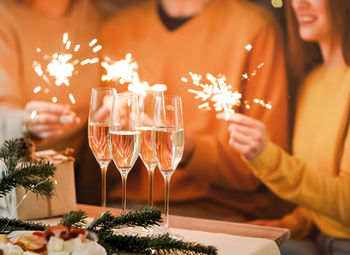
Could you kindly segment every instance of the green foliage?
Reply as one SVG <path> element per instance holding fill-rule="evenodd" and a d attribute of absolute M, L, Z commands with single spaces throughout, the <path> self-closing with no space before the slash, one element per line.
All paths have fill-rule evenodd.
<path fill-rule="evenodd" d="M 108 255 L 117 254 L 122 251 L 125 252 L 143 254 L 190 254 L 188 255 L 203 254 L 213 255 L 217 254 L 217 249 L 212 246 L 206 246 L 196 243 L 173 239 L 167 234 L 163 235 L 142 237 L 138 236 L 119 235 L 113 234 L 113 229 L 119 228 L 123 226 L 142 226 L 146 227 L 154 225 L 158 225 L 161 221 L 161 215 L 159 210 L 155 208 L 142 208 L 130 211 L 119 216 L 114 216 L 107 212 L 95 220 L 85 229 L 91 232 L 95 232 L 98 236 L 99 242 L 106 250 Z M 30 223 L 15 219 L 0 218 L 0 231 L 27 230 L 43 230 L 47 227 L 43 224 L 38 224 Z M 81 211 L 73 211 L 63 216 L 61 223 L 65 224 L 69 223 L 75 226 L 82 226 L 86 224 L 86 212 Z"/>
<path fill-rule="evenodd" d="M 7 231 L 26 230 L 31 230 L 42 231 L 47 227 L 45 224 L 39 223 L 33 223 L 27 222 L 17 219 L 11 219 L 3 217 L 0 217 L 0 231 L 3 232 Z"/>
<path fill-rule="evenodd" d="M 73 228 L 82 228 L 86 226 L 87 220 L 86 222 L 87 216 L 86 212 L 85 212 L 81 210 L 77 211 L 72 211 L 62 217 L 61 223 L 64 225 L 68 225 L 66 224 L 69 223 L 71 224 Z"/>
<path fill-rule="evenodd" d="M 118 228 L 125 226 L 139 226 L 146 227 L 154 225 L 158 225 L 161 221 L 161 212 L 156 208 L 147 207 L 143 207 L 138 209 L 123 213 L 117 217 L 111 215 L 108 211 L 104 213 L 101 217 L 94 220 L 86 230 L 97 232 L 103 232 Z"/>
<path fill-rule="evenodd" d="M 167 234 L 159 236 L 151 237 L 152 236 L 144 237 L 139 237 L 123 235 L 116 235 L 111 232 L 107 232 L 99 234 L 99 243 L 104 246 L 108 254 L 111 255 L 121 251 L 140 254 L 197 254 L 204 254 L 213 255 L 217 254 L 217 249 L 212 246 L 205 246 L 197 243 L 189 242 L 185 242 L 181 240 L 176 240 L 172 238 Z"/>
<path fill-rule="evenodd" d="M 27 192 L 29 191 L 42 196 L 52 197 L 54 189 L 53 181 L 49 178 L 54 176 L 55 167 L 52 163 L 43 161 L 34 161 L 32 162 L 19 164 L 20 159 L 28 154 L 28 145 L 26 140 L 22 139 L 13 139 L 5 142 L 0 149 L 0 160 L 2 160 L 6 166 L 6 170 L 1 173 L 0 180 L 0 198 L 3 197 L 13 189 L 20 186 L 24 188 Z"/>

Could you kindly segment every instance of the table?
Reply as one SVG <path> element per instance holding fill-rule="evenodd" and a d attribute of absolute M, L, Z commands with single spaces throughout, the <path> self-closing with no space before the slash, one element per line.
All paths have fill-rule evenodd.
<path fill-rule="evenodd" d="M 275 241 L 279 247 L 282 243 L 282 242 L 290 238 L 290 232 L 288 229 L 282 228 L 269 227 L 253 225 L 241 223 L 213 220 L 204 219 L 189 217 L 170 215 L 170 228 L 200 231 L 212 233 L 226 234 L 231 235 L 247 237 L 268 239 Z M 101 213 L 101 207 L 89 205 L 79 204 L 77 206 L 77 210 L 84 210 L 89 217 L 99 217 Z M 107 208 L 113 214 L 120 214 L 122 210 L 115 208 Z"/>
<path fill-rule="evenodd" d="M 283 241 L 288 240 L 290 236 L 290 231 L 287 229 L 252 225 L 248 224 L 198 218 L 170 215 L 170 232 L 183 237 L 185 241 L 195 242 L 215 246 L 218 250 L 218 255 L 230 255 L 234 254 L 245 255 L 280 255 L 279 247 Z M 91 220 L 100 216 L 102 212 L 102 208 L 97 206 L 78 204 L 76 210 L 85 210 L 90 220 Z M 48 219 L 42 219 L 39 221 L 48 224 L 57 224 L 61 218 L 50 218 Z M 121 213 L 121 209 L 113 208 L 106 208 L 114 215 L 118 215 Z"/>

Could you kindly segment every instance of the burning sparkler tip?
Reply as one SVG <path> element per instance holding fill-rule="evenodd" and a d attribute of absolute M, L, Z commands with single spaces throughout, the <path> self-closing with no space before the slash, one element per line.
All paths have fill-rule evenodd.
<path fill-rule="evenodd" d="M 252 47 L 252 45 L 251 44 L 247 44 L 245 47 L 245 48 L 247 51 L 251 51 Z"/>

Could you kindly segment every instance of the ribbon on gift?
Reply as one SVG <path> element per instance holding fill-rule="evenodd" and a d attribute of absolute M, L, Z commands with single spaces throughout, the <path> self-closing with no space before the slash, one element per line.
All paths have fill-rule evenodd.
<path fill-rule="evenodd" d="M 47 150 L 39 151 L 34 153 L 34 155 L 33 159 L 36 160 L 47 160 L 55 164 L 59 163 L 63 163 L 67 162 L 74 161 L 74 158 L 70 156 L 74 151 L 74 149 L 68 148 L 67 149 L 61 152 L 57 152 L 51 149 Z"/>

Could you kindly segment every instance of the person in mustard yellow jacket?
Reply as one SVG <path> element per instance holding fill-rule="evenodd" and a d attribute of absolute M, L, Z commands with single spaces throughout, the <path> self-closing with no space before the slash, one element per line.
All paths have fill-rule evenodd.
<path fill-rule="evenodd" d="M 279 196 L 300 206 L 292 213 L 276 221 L 262 221 L 256 222 L 261 224 L 281 226 L 290 228 L 294 237 L 299 238 L 307 237 L 314 225 L 320 232 L 317 238 L 317 244 L 322 254 L 350 254 L 350 130 L 349 126 L 350 106 L 350 32 L 346 25 L 350 23 L 348 15 L 350 8 L 350 1 L 312 0 L 291 0 L 291 7 L 296 17 L 299 35 L 301 39 L 307 42 L 316 42 L 321 50 L 322 62 L 305 76 L 298 93 L 293 142 L 293 155 L 288 153 L 269 139 L 266 129 L 265 124 L 258 120 L 239 114 L 234 114 L 230 116 L 231 123 L 229 129 L 231 146 L 241 154 L 256 176 Z M 302 54 L 293 54 L 296 60 L 291 64 L 298 66 L 298 60 L 310 53 L 306 51 Z M 306 48 L 297 47 L 294 40 L 289 50 L 302 50 Z M 305 249 L 297 254 L 320 254 L 317 252 L 309 253 Z M 306 61 L 299 64 L 304 66 Z M 294 25 L 290 23 L 290 30 Z M 223 118 L 222 114 L 218 117 Z"/>
<path fill-rule="evenodd" d="M 150 0 L 122 10 L 103 26 L 101 37 L 103 47 L 102 54 L 116 61 L 125 58 L 127 53 L 131 53 L 134 59 L 138 63 L 140 79 L 147 81 L 151 84 L 162 83 L 167 85 L 167 94 L 181 95 L 183 104 L 185 143 L 185 149 L 182 162 L 171 178 L 170 202 L 189 202 L 197 216 L 244 220 L 258 217 L 269 218 L 286 213 L 291 207 L 276 197 L 254 176 L 238 154 L 228 145 L 227 123 L 217 122 L 215 111 L 202 111 L 197 107 L 202 103 L 186 90 L 194 87 L 181 81 L 181 77 L 189 77 L 189 71 L 206 76 L 207 72 L 214 75 L 223 74 L 234 89 L 242 93 L 244 100 L 252 100 L 258 98 L 271 102 L 274 106 L 269 112 L 256 105 L 248 109 L 242 107 L 239 111 L 265 122 L 271 140 L 288 150 L 287 114 L 288 110 L 287 87 L 283 49 L 283 42 L 278 25 L 268 12 L 247 1 L 235 0 Z M 140 163 L 129 173 L 127 190 L 128 200 L 147 201 L 147 171 Z M 153 197 L 155 201 L 164 201 L 164 187 L 162 175 L 156 170 Z M 262 62 L 264 65 L 250 81 L 241 78 L 244 73 L 252 74 Z M 110 190 L 110 199 L 119 199 L 122 190 L 118 187 Z M 117 91 L 126 90 L 126 85 L 117 85 Z M 245 48 L 249 43 L 253 47 L 249 52 Z"/>

